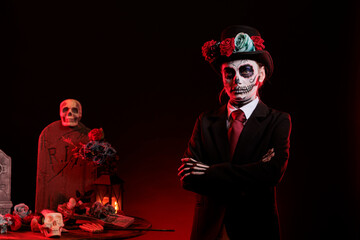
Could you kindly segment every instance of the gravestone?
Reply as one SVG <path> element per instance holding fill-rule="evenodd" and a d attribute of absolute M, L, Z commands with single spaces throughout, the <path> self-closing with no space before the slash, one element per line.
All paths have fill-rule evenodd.
<path fill-rule="evenodd" d="M 92 185 L 96 177 L 96 167 L 90 162 L 75 156 L 74 152 L 81 143 L 85 144 L 89 141 L 88 136 L 89 129 L 80 122 L 74 127 L 68 126 L 64 126 L 60 120 L 52 123 L 45 128 L 40 135 L 38 144 L 37 177 L 35 208 L 35 212 L 40 212 L 45 209 L 57 210 L 57 206 L 68 201 L 70 197 L 76 197 L 76 191 L 83 193 L 92 189 Z"/>
<path fill-rule="evenodd" d="M 11 158 L 5 154 L 1 149 L 0 152 L 0 214 L 4 215 L 5 214 L 10 213 L 11 209 L 13 205 L 11 201 Z"/>

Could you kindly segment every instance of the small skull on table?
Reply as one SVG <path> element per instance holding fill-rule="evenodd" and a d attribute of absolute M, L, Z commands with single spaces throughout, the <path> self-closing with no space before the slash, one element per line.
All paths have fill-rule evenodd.
<path fill-rule="evenodd" d="M 64 226 L 62 215 L 62 214 L 57 212 L 53 212 L 49 210 L 44 210 L 41 212 L 44 216 L 44 224 L 39 226 L 40 231 L 46 236 L 44 237 L 60 237 L 62 229 Z"/>

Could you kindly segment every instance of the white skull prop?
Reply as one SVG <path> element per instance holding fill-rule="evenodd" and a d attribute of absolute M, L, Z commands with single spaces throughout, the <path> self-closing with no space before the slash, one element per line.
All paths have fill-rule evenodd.
<path fill-rule="evenodd" d="M 82 116 L 82 109 L 81 105 L 77 100 L 73 99 L 67 99 L 60 103 L 60 116 L 63 127 L 64 126 L 74 127 L 78 125 L 80 120 Z"/>
<path fill-rule="evenodd" d="M 60 237 L 61 235 L 61 231 L 64 225 L 62 215 L 63 214 L 55 212 L 51 212 L 48 210 L 43 210 L 41 213 L 43 214 L 45 218 L 44 220 L 44 224 L 40 226 L 39 225 L 40 230 L 45 236 L 46 237 Z"/>

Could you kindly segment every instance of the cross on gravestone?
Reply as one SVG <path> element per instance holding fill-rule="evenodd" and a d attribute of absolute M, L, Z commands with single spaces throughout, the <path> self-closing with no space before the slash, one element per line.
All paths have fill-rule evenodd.
<path fill-rule="evenodd" d="M 11 201 L 11 158 L 5 154 L 1 149 L 0 152 L 0 214 L 4 215 L 5 214 L 10 213 L 11 208 L 13 205 Z"/>
<path fill-rule="evenodd" d="M 81 123 L 74 127 L 67 126 L 63 126 L 60 119 L 47 126 L 40 135 L 39 139 L 38 150 L 36 191 L 35 208 L 35 212 L 40 212 L 44 209 L 57 210 L 58 205 L 67 202 L 70 197 L 75 197 L 77 191 L 84 192 L 92 189 L 96 176 L 96 168 L 92 163 L 82 159 L 74 157 L 74 149 L 82 143 L 85 144 L 89 141 L 88 136 L 89 129 Z"/>

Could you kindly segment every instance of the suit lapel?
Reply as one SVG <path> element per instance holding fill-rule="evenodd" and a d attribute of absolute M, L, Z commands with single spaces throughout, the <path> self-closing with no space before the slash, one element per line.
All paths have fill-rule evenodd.
<path fill-rule="evenodd" d="M 230 156 L 229 155 L 229 145 L 227 131 L 226 123 L 227 119 L 227 114 L 226 105 L 225 105 L 220 108 L 218 112 L 214 113 L 211 117 L 212 121 L 209 127 L 209 130 L 214 143 L 217 148 L 218 152 L 223 160 L 224 161 L 229 161 Z"/>
<path fill-rule="evenodd" d="M 259 101 L 259 102 L 251 116 L 247 121 L 241 134 L 238 141 L 237 146 L 234 153 L 234 159 L 242 159 L 250 153 L 252 152 L 253 145 L 251 145 L 255 140 L 261 136 L 262 119 L 268 115 L 269 109 L 263 102 Z M 209 131 L 220 156 L 223 161 L 230 161 L 229 146 L 226 123 L 227 119 L 227 112 L 226 105 L 224 105 L 216 112 L 210 116 L 211 122 L 209 126 Z"/>
<path fill-rule="evenodd" d="M 233 159 L 246 159 L 245 156 L 248 156 L 248 153 L 251 153 L 253 150 L 255 140 L 260 137 L 261 133 L 262 133 L 261 128 L 262 119 L 267 115 L 269 110 L 267 106 L 263 103 L 260 100 L 254 111 L 250 117 L 247 121 L 239 138 L 236 149 L 235 150 Z"/>

